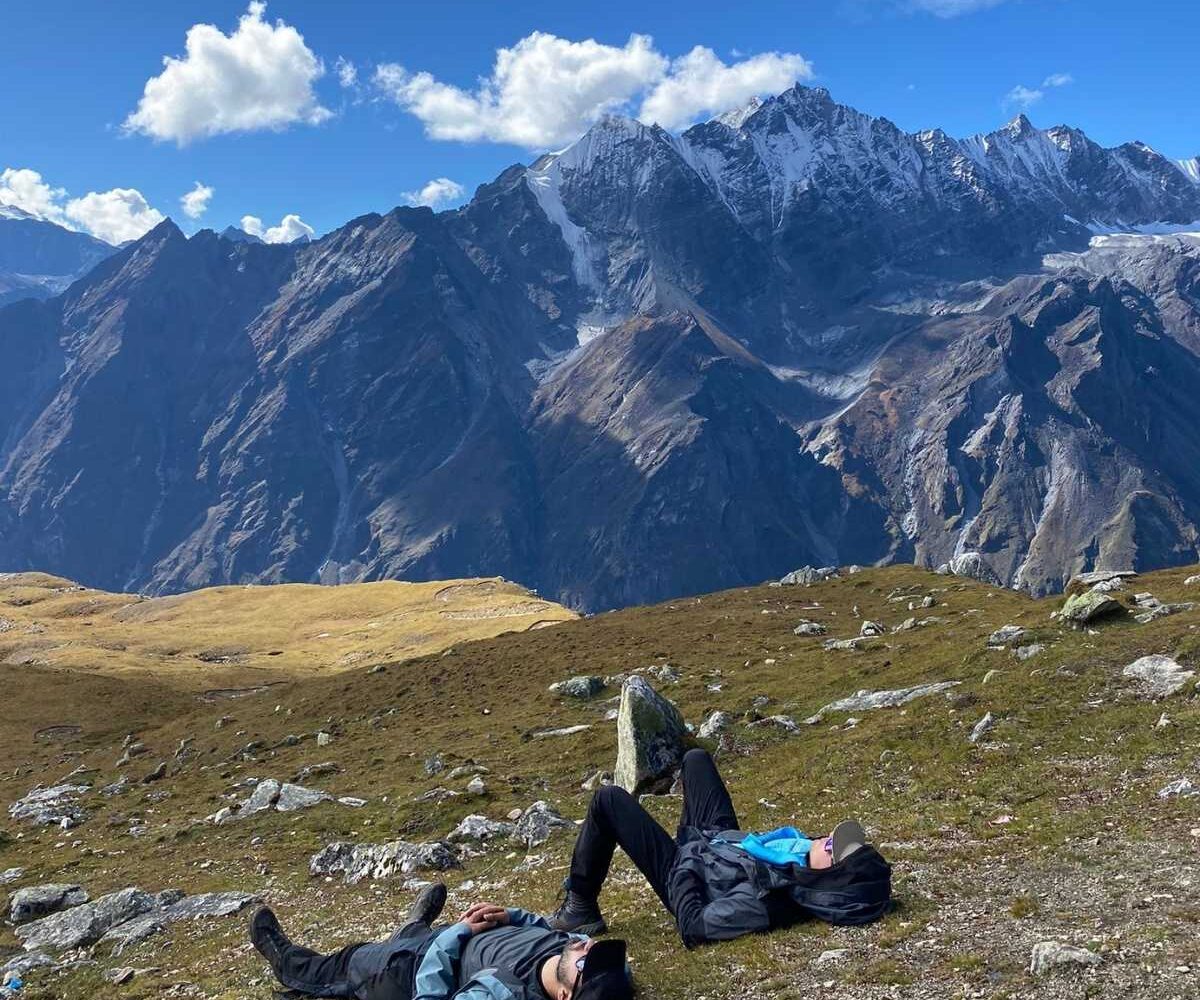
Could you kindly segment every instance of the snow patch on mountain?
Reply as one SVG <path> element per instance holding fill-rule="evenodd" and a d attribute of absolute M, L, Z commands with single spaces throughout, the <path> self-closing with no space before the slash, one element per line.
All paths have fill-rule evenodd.
<path fill-rule="evenodd" d="M 570 254 L 573 272 L 578 283 L 598 293 L 602 291 L 603 285 L 597 272 L 594 260 L 595 255 L 588 232 L 571 220 L 563 203 L 560 190 L 560 178 L 559 161 L 556 157 L 542 170 L 531 170 L 526 173 L 526 181 L 547 218 L 558 227 Z"/>
<path fill-rule="evenodd" d="M 1200 184 L 1200 157 L 1194 157 L 1189 159 L 1180 160 L 1176 163 L 1186 176 L 1195 183 Z"/>

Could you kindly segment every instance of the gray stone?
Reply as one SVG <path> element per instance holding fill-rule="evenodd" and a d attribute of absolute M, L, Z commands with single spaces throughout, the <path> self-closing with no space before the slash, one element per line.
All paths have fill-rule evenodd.
<path fill-rule="evenodd" d="M 1137 573 L 1133 571 L 1107 570 L 1096 570 L 1075 575 L 1069 582 L 1068 586 L 1075 585 L 1090 587 L 1113 580 L 1118 580 L 1135 577 Z"/>
<path fill-rule="evenodd" d="M 24 868 L 14 867 L 0 872 L 0 885 L 8 885 L 21 879 L 24 875 Z"/>
<path fill-rule="evenodd" d="M 280 812 L 290 812 L 312 807 L 323 802 L 332 801 L 333 797 L 325 792 L 289 783 L 285 783 L 280 786 L 279 794 L 274 805 L 275 809 Z"/>
<path fill-rule="evenodd" d="M 467 783 L 465 791 L 469 794 L 477 796 L 485 795 L 487 790 L 486 785 L 482 778 L 477 775 Z"/>
<path fill-rule="evenodd" d="M 1141 624 L 1147 624 L 1153 621 L 1180 613 L 1193 610 L 1196 606 L 1195 602 L 1181 602 L 1166 604 L 1158 603 L 1145 612 L 1135 615 L 1135 620 Z"/>
<path fill-rule="evenodd" d="M 713 711 L 701 724 L 697 734 L 700 739 L 713 739 L 720 735 L 733 721 L 733 717 L 728 713 L 720 711 Z"/>
<path fill-rule="evenodd" d="M 139 943 L 178 921 L 229 916 L 262 901 L 260 896 L 242 892 L 215 892 L 184 896 L 177 893 L 159 895 L 160 905 L 147 914 L 114 926 L 101 937 L 100 942 L 113 945 L 113 954 L 119 954 L 127 947 Z"/>
<path fill-rule="evenodd" d="M 242 818 L 260 812 L 272 809 L 279 798 L 282 786 L 278 780 L 268 778 L 259 782 L 247 800 L 241 804 L 238 810 L 238 817 Z"/>
<path fill-rule="evenodd" d="M 31 791 L 23 798 L 11 804 L 8 809 L 9 815 L 13 820 L 30 822 L 36 825 L 60 825 L 65 818 L 71 826 L 83 822 L 87 815 L 78 802 L 79 798 L 90 790 L 89 786 L 77 784 L 61 784 L 47 788 L 42 788 Z"/>
<path fill-rule="evenodd" d="M 167 761 L 161 761 L 153 770 L 142 777 L 141 784 L 150 784 L 161 780 L 167 776 Z"/>
<path fill-rule="evenodd" d="M 883 624 L 872 620 L 864 620 L 861 625 L 860 630 L 860 636 L 865 637 L 872 637 L 884 635 L 887 630 Z"/>
<path fill-rule="evenodd" d="M 1200 789 L 1196 788 L 1188 778 L 1181 778 L 1170 783 L 1158 791 L 1157 797 L 1161 799 L 1193 797 L 1200 794 Z"/>
<path fill-rule="evenodd" d="M 108 785 L 102 787 L 100 790 L 101 795 L 110 798 L 125 794 L 131 788 L 131 783 L 127 775 L 123 775 L 115 781 Z"/>
<path fill-rule="evenodd" d="M 827 633 L 827 627 L 821 623 L 807 620 L 803 620 L 794 628 L 793 633 L 798 636 L 819 636 Z"/>
<path fill-rule="evenodd" d="M 939 573 L 968 577 L 988 584 L 999 585 L 1001 581 L 994 570 L 985 562 L 982 555 L 977 552 L 965 552 L 951 558 L 949 562 L 938 568 Z"/>
<path fill-rule="evenodd" d="M 447 780 L 456 780 L 466 777 L 477 775 L 485 775 L 491 773 L 488 768 L 475 762 L 471 762 L 454 768 L 447 774 Z"/>
<path fill-rule="evenodd" d="M 1135 679 L 1139 682 L 1144 693 L 1151 698 L 1160 698 L 1170 696 L 1184 687 L 1195 675 L 1195 671 L 1185 669 L 1178 663 L 1169 657 L 1159 654 L 1152 654 L 1140 658 L 1124 668 L 1123 676 Z"/>
<path fill-rule="evenodd" d="M 945 692 L 960 684 L 960 681 L 947 681 L 919 685 L 908 688 L 873 692 L 866 690 L 860 690 L 854 695 L 831 703 L 822 708 L 818 714 L 824 715 L 829 712 L 852 712 L 897 707 L 919 698 Z"/>
<path fill-rule="evenodd" d="M 96 942 L 114 927 L 147 914 L 158 907 L 156 897 L 137 888 L 129 888 L 100 897 L 94 901 L 62 912 L 56 913 L 15 929 L 15 933 L 28 951 L 43 950 L 60 951 L 87 946 Z"/>
<path fill-rule="evenodd" d="M 799 731 L 799 726 L 792 717 L 781 715 L 774 715 L 749 723 L 749 727 L 754 728 L 771 728 L 778 729 L 785 732 L 792 733 Z"/>
<path fill-rule="evenodd" d="M 318 747 L 324 747 L 330 745 L 333 741 L 333 737 L 331 733 L 323 731 L 316 733 L 316 742 Z"/>
<path fill-rule="evenodd" d="M 452 850 L 443 842 L 416 843 L 398 840 L 376 845 L 332 842 L 310 859 L 311 875 L 341 875 L 348 885 L 367 879 L 374 880 L 389 878 L 397 874 L 409 874 L 422 870 L 444 871 L 458 866 L 458 861 Z"/>
<path fill-rule="evenodd" d="M 612 773 L 604 770 L 598 770 L 582 783 L 581 789 L 587 791 L 594 791 L 601 786 L 612 784 Z M 520 812 L 518 811 L 518 819 Z"/>
<path fill-rule="evenodd" d="M 299 784 L 316 778 L 338 773 L 340 769 L 339 765 L 332 761 L 327 761 L 304 766 L 297 771 L 292 779 Z"/>
<path fill-rule="evenodd" d="M 475 814 L 465 817 L 455 829 L 448 835 L 447 840 L 452 843 L 457 843 L 469 841 L 484 842 L 512 837 L 516 831 L 516 825 L 510 822 L 491 820 L 482 815 Z"/>
<path fill-rule="evenodd" d="M 1043 975 L 1058 968 L 1079 966 L 1092 967 L 1099 966 L 1102 960 L 1100 955 L 1088 950 L 1054 941 L 1043 941 L 1034 945 L 1031 955 L 1030 972 L 1034 975 Z"/>
<path fill-rule="evenodd" d="M 837 567 L 814 567 L 807 565 L 787 574 L 778 581 L 782 585 L 809 585 L 838 577 Z"/>
<path fill-rule="evenodd" d="M 550 685 L 549 690 L 554 693 L 569 697 L 581 699 L 589 699 L 601 693 L 605 688 L 605 683 L 602 677 L 594 675 L 576 676 Z"/>
<path fill-rule="evenodd" d="M 618 755 L 614 774 L 615 783 L 635 795 L 647 786 L 670 775 L 676 768 L 687 748 L 688 740 L 686 725 L 676 706 L 656 692 L 644 678 L 635 675 L 624 682 L 617 722 Z"/>
<path fill-rule="evenodd" d="M 585 724 L 571 726 L 560 728 L 536 731 L 530 734 L 531 738 L 536 740 L 573 735 L 590 729 L 592 726 Z"/>
<path fill-rule="evenodd" d="M 548 841 L 556 829 L 575 829 L 575 824 L 561 816 L 553 807 L 542 799 L 531 804 L 522 814 L 516 825 L 514 836 L 529 848 L 536 847 Z"/>
<path fill-rule="evenodd" d="M 1030 659 L 1040 654 L 1045 648 L 1044 644 L 1036 643 L 1020 646 L 1014 650 L 1014 654 L 1018 660 L 1025 661 Z"/>
<path fill-rule="evenodd" d="M 850 650 L 856 650 L 861 646 L 866 644 L 876 636 L 861 636 L 845 639 L 829 639 L 824 642 L 823 647 L 825 651 Z"/>
<path fill-rule="evenodd" d="M 1184 585 L 1187 586 L 1200 585 L 1200 575 L 1193 575 L 1185 578 Z"/>
<path fill-rule="evenodd" d="M 438 753 L 432 753 L 424 762 L 424 770 L 427 775 L 432 776 L 441 773 L 445 768 L 444 758 Z"/>
<path fill-rule="evenodd" d="M 1020 641 L 1026 637 L 1027 633 L 1025 629 L 1019 626 L 1009 624 L 998 629 L 989 636 L 987 644 L 991 646 L 1007 646 Z"/>
<path fill-rule="evenodd" d="M 89 902 L 88 893 L 76 884 L 50 883 L 41 885 L 28 887 L 18 890 L 11 895 L 9 903 L 9 922 L 18 925 Z"/>
<path fill-rule="evenodd" d="M 1125 608 L 1120 602 L 1108 595 L 1097 591 L 1087 591 L 1070 597 L 1064 604 L 1060 612 L 1062 619 L 1079 627 L 1102 618 L 1125 613 Z"/>
<path fill-rule="evenodd" d="M 993 714 L 989 711 L 977 722 L 968 738 L 970 743 L 976 743 L 989 733 L 996 723 Z"/>

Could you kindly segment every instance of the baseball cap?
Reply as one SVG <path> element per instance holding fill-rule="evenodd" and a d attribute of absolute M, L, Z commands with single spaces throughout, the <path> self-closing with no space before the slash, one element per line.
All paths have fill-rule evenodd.
<path fill-rule="evenodd" d="M 633 991 L 626 963 L 627 946 L 625 941 L 617 939 L 596 942 L 587 953 L 584 966 L 580 973 L 579 983 L 574 995 L 574 1000 L 631 1000 Z"/>

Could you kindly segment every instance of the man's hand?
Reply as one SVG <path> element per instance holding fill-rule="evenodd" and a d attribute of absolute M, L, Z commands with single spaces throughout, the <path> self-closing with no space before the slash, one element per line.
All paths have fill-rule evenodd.
<path fill-rule="evenodd" d="M 509 916 L 505 908 L 484 902 L 477 902 L 467 909 L 460 917 L 460 922 L 465 923 L 473 936 L 491 929 L 508 924 Z"/>

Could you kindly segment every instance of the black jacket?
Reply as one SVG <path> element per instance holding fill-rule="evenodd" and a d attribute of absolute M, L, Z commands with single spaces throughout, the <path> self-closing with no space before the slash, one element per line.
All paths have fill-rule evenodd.
<path fill-rule="evenodd" d="M 811 915 L 835 924 L 861 924 L 871 922 L 888 911 L 891 897 L 891 867 L 872 846 L 864 846 L 828 869 L 818 870 L 796 865 L 778 866 L 759 861 L 736 845 L 745 835 L 739 831 L 714 832 L 694 830 L 681 846 L 668 883 L 671 906 L 682 939 L 687 947 L 710 941 L 726 940 L 792 923 Z"/>

